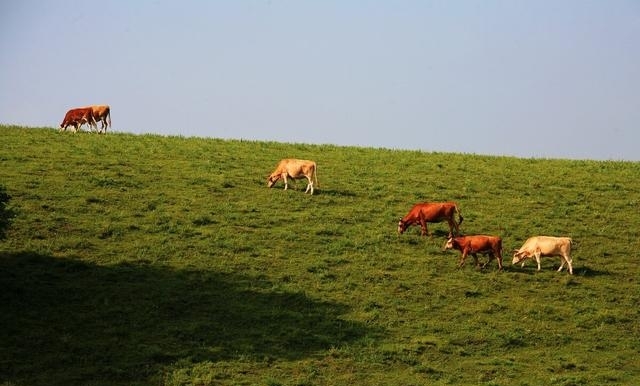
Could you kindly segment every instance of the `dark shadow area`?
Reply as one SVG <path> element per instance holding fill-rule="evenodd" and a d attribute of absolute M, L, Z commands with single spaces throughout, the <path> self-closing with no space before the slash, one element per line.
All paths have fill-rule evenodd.
<path fill-rule="evenodd" d="M 356 193 L 350 191 L 344 190 L 323 189 L 322 189 L 321 193 L 328 196 L 339 197 L 357 197 Z M 317 193 L 321 190 L 317 189 L 316 191 Z"/>
<path fill-rule="evenodd" d="M 431 231 L 431 236 L 434 238 L 442 239 L 444 244 L 447 240 L 449 236 L 449 232 L 448 227 L 446 223 L 442 223 L 444 227 L 438 227 L 438 225 L 434 226 L 430 224 L 429 229 L 430 233 Z"/>
<path fill-rule="evenodd" d="M 13 211 L 8 208 L 8 204 L 11 198 L 7 192 L 5 187 L 0 185 L 0 240 L 4 240 L 6 237 L 7 228 L 8 229 L 15 214 Z"/>
<path fill-rule="evenodd" d="M 67 258 L 58 258 L 31 253 L 0 255 L 0 382 L 14 382 L 18 384 L 97 384 L 97 380 L 114 383 L 144 381 L 160 375 L 167 365 L 182 361 L 193 362 L 235 359 L 265 361 L 303 358 L 323 350 L 348 344 L 375 332 L 363 325 L 345 320 L 341 316 L 349 310 L 346 305 L 312 299 L 301 293 L 274 291 L 273 284 L 260 277 L 193 270 L 180 270 L 141 263 L 136 265 L 101 266 Z"/>
<path fill-rule="evenodd" d="M 594 269 L 584 265 L 580 265 L 578 266 L 573 266 L 574 275 L 582 276 L 586 277 L 609 276 L 612 274 L 608 271 L 603 271 Z M 563 272 L 566 271 L 566 266 L 563 271 Z M 559 264 L 556 268 L 556 269 L 559 268 Z"/>
<path fill-rule="evenodd" d="M 537 271 L 537 265 L 535 260 L 528 260 L 523 268 L 520 263 L 513 265 L 509 261 L 508 263 L 509 271 L 516 273 L 531 275 L 539 274 L 547 271 L 556 272 L 560 266 L 559 262 L 554 263 L 552 266 L 546 265 L 541 261 L 541 271 Z M 608 276 L 612 274 L 607 271 L 596 270 L 582 265 L 577 266 L 573 265 L 573 272 L 574 276 L 592 277 L 601 276 Z M 568 270 L 566 265 L 560 273 L 568 275 Z M 507 268 L 507 264 L 505 264 L 505 269 Z"/>
<path fill-rule="evenodd" d="M 391 233 L 391 229 L 403 242 L 413 245 L 422 245 L 427 244 L 435 246 L 439 249 L 443 249 L 448 239 L 448 230 L 439 230 L 429 227 L 430 235 L 422 236 L 420 226 L 409 226 L 403 234 L 399 234 L 397 231 L 397 220 L 394 224 L 389 226 Z"/>

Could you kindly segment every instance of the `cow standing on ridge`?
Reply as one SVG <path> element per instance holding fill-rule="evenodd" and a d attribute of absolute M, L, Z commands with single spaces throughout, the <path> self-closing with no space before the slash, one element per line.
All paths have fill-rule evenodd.
<path fill-rule="evenodd" d="M 314 183 L 318 185 L 316 171 L 317 169 L 315 161 L 295 159 L 284 159 L 279 162 L 274 171 L 270 175 L 267 180 L 267 185 L 270 189 L 278 180 L 282 178 L 284 182 L 284 190 L 288 190 L 288 178 L 297 179 L 307 178 L 308 182 L 305 193 L 310 192 L 312 196 L 314 192 Z"/>
<path fill-rule="evenodd" d="M 92 112 L 94 118 L 96 131 L 106 134 L 107 128 L 111 126 L 110 110 L 110 106 L 106 105 L 91 105 L 84 108 L 91 108 Z M 98 131 L 97 126 L 97 122 L 101 122 L 101 127 L 99 131 Z"/>
<path fill-rule="evenodd" d="M 427 223 L 435 223 L 447 221 L 449 228 L 449 237 L 454 236 L 454 229 L 457 235 L 460 233 L 459 226 L 462 222 L 463 218 L 456 202 L 441 202 L 439 203 L 421 203 L 415 204 L 407 214 L 398 222 L 398 233 L 401 234 L 411 225 L 421 225 L 421 235 L 425 237 L 428 233 Z M 456 223 L 454 216 L 457 212 L 458 216 L 458 222 Z"/>
<path fill-rule="evenodd" d="M 74 129 L 74 133 L 83 125 L 81 124 L 88 123 L 92 128 L 95 124 L 95 121 L 92 110 L 91 108 L 75 108 L 67 111 L 63 120 L 60 126 L 60 131 L 65 131 L 71 125 Z"/>

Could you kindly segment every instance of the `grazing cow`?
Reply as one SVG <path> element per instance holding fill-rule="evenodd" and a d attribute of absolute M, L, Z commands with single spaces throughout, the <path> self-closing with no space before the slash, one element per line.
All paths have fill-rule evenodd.
<path fill-rule="evenodd" d="M 398 222 L 398 231 L 401 235 L 410 225 L 421 225 L 421 235 L 425 237 L 428 233 L 427 223 L 435 223 L 447 221 L 449 228 L 449 237 L 453 236 L 454 229 L 459 235 L 459 226 L 463 220 L 460 210 L 455 202 L 444 202 L 440 203 L 421 203 L 415 204 L 407 214 Z M 456 212 L 458 215 L 458 223 L 456 223 L 454 216 Z"/>
<path fill-rule="evenodd" d="M 519 250 L 514 250 L 512 265 L 522 262 L 523 268 L 526 259 L 534 257 L 537 263 L 537 270 L 540 271 L 541 267 L 541 257 L 546 256 L 561 256 L 561 265 L 557 271 L 560 272 L 566 263 L 570 274 L 573 274 L 571 253 L 572 239 L 568 237 L 536 236 L 528 238 Z"/>
<path fill-rule="evenodd" d="M 474 257 L 476 267 L 479 265 L 477 253 L 488 254 L 489 260 L 481 267 L 483 268 L 495 257 L 498 263 L 499 270 L 503 270 L 502 257 L 502 239 L 497 236 L 475 235 L 473 236 L 469 236 L 449 237 L 443 249 L 443 250 L 454 249 L 461 251 L 462 255 L 459 262 L 458 267 L 462 267 L 464 265 L 466 257 L 470 254 Z"/>
<path fill-rule="evenodd" d="M 105 133 L 106 135 L 107 128 L 111 126 L 110 110 L 110 106 L 106 105 L 91 105 L 84 108 L 91 108 L 94 119 L 96 123 L 96 131 L 97 129 L 97 122 L 101 122 L 101 127 L 98 133 Z"/>
<path fill-rule="evenodd" d="M 288 189 L 288 178 L 296 179 L 307 178 L 308 184 L 305 193 L 310 192 L 312 196 L 314 192 L 314 181 L 317 186 L 316 163 L 314 161 L 294 159 L 284 159 L 279 162 L 274 171 L 268 178 L 267 185 L 270 189 L 281 177 L 283 180 L 285 185 L 284 190 Z"/>
<path fill-rule="evenodd" d="M 74 127 L 74 133 L 79 129 L 82 124 L 87 123 L 91 126 L 95 126 L 95 120 L 91 108 L 75 108 L 67 111 L 64 118 L 62 123 L 60 125 L 60 131 L 64 131 L 70 126 Z"/>

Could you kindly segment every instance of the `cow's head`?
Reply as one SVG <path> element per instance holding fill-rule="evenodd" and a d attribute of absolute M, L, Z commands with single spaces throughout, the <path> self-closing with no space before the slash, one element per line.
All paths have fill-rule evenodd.
<path fill-rule="evenodd" d="M 454 247 L 454 238 L 450 236 L 447 240 L 443 247 L 443 251 L 445 251 L 449 249 L 453 249 Z"/>
<path fill-rule="evenodd" d="M 514 250 L 514 253 L 512 263 L 514 265 L 519 263 L 529 258 L 529 254 L 525 251 Z"/>
<path fill-rule="evenodd" d="M 401 219 L 400 219 L 398 223 L 398 228 L 397 230 L 399 234 L 401 234 L 406 230 L 409 225 L 409 224 Z"/>
<path fill-rule="evenodd" d="M 270 189 L 280 178 L 280 176 L 279 174 L 273 175 L 275 174 L 271 174 L 267 179 L 267 185 Z"/>

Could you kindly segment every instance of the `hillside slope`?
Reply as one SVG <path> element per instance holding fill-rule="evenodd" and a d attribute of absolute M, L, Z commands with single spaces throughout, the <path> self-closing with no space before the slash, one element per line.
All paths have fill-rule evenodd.
<path fill-rule="evenodd" d="M 9 196 L 4 214 L 11 217 L 0 246 L 0 384 L 7 385 L 159 385 L 264 384 L 268 385 L 493 384 L 539 385 L 634 384 L 640 383 L 640 294 L 638 261 L 640 218 L 640 163 L 530 159 L 347 147 L 110 133 L 106 135 L 60 133 L 53 129 L 0 126 L 0 185 Z M 417 226 L 398 236 L 396 223 L 416 201 L 458 201 L 464 216 L 462 233 L 500 235 L 504 241 L 505 270 L 499 273 L 495 264 L 479 271 L 470 263 L 457 269 L 458 252 L 442 252 L 447 224 L 430 224 L 433 238 L 421 238 Z M 574 238 L 574 276 L 557 272 L 559 258 L 544 259 L 540 273 L 531 262 L 523 268 L 511 265 L 511 251 L 535 234 L 563 235 Z M 266 178 L 280 158 L 310 158 L 318 163 L 319 188 L 314 196 L 304 195 L 305 181 L 299 181 L 287 191 L 266 188 Z"/>

